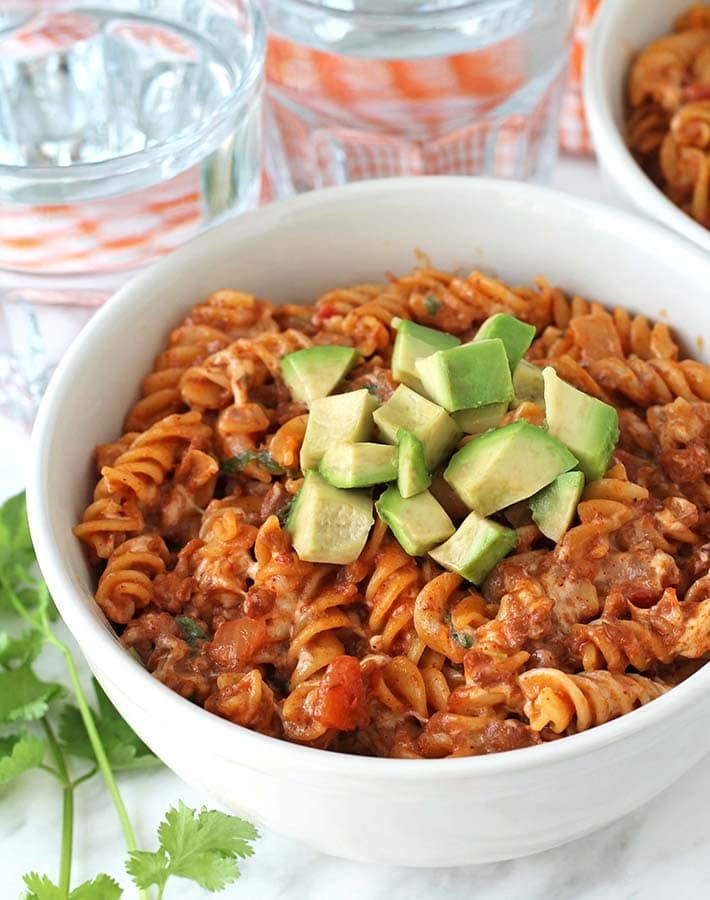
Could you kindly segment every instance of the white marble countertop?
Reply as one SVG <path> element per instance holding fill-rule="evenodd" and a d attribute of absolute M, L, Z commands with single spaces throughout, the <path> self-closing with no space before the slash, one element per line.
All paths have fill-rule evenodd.
<path fill-rule="evenodd" d="M 419 900 L 425 898 L 505 900 L 524 897 L 534 900 L 616 900 L 620 898 L 693 898 L 710 895 L 710 803 L 710 763 L 704 762 L 646 806 L 604 830 L 559 848 L 521 860 L 478 866 L 444 869 L 408 869 L 360 864 L 326 856 L 265 831 L 252 858 L 241 864 L 242 878 L 219 896 L 244 900 L 329 900 L 336 897 L 369 900 Z M 35 773 L 13 783 L 0 792 L 0 900 L 20 895 L 22 874 L 35 868 L 55 876 L 60 836 L 60 793 L 44 773 Z M 78 790 L 74 884 L 103 870 L 129 884 L 120 864 L 125 854 L 118 823 L 101 782 L 96 778 Z M 192 806 L 216 804 L 165 769 L 120 776 L 120 785 L 143 846 L 153 848 L 155 829 L 166 809 L 181 799 Z M 0 499 L 22 488 L 28 436 L 0 418 Z M 564 159 L 558 166 L 552 184 L 564 190 L 621 205 L 591 163 Z M 165 892 L 171 900 L 196 900 L 204 895 L 196 887 L 176 879 Z M 125 898 L 135 896 L 127 886 Z"/>

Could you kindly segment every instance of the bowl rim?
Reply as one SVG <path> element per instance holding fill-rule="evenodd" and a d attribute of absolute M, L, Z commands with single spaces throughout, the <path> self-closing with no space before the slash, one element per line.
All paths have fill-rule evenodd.
<path fill-rule="evenodd" d="M 583 69 L 583 98 L 586 116 L 594 148 L 604 169 L 617 188 L 637 207 L 704 248 L 710 251 L 710 229 L 705 228 L 673 203 L 650 179 L 636 161 L 627 146 L 612 113 L 611 98 L 616 86 L 611 84 L 607 76 L 608 61 L 618 42 L 616 32 L 621 15 L 628 10 L 624 3 L 605 2 L 600 5 L 592 24 L 586 48 Z"/>
<path fill-rule="evenodd" d="M 710 267 L 708 257 L 696 246 L 676 234 L 635 214 L 551 189 L 517 182 L 459 176 L 423 176 L 366 181 L 311 192 L 251 211 L 205 232 L 129 281 L 93 317 L 73 343 L 55 371 L 41 405 L 31 438 L 27 486 L 28 517 L 38 562 L 63 619 L 92 668 L 94 659 L 102 659 L 101 671 L 113 690 L 154 718 L 171 721 L 191 733 L 200 731 L 212 754 L 249 768 L 290 768 L 293 774 L 328 776 L 357 775 L 377 781 L 414 782 L 491 776 L 542 768 L 587 755 L 633 735 L 654 722 L 659 723 L 701 699 L 710 681 L 710 664 L 650 703 L 607 723 L 551 743 L 486 755 L 450 759 L 416 760 L 358 756 L 320 750 L 264 735 L 234 724 L 195 705 L 158 681 L 116 642 L 107 622 L 102 623 L 85 602 L 85 597 L 74 584 L 55 545 L 45 497 L 43 473 L 50 453 L 54 428 L 61 415 L 62 398 L 71 391 L 74 373 L 79 369 L 95 335 L 104 332 L 120 317 L 124 306 L 145 298 L 167 273 L 198 264 L 201 253 L 210 247 L 216 231 L 228 233 L 232 247 L 243 237 L 270 233 L 283 217 L 335 204 L 346 212 L 350 198 L 394 199 L 416 202 L 417 197 L 467 191 L 472 195 L 493 193 L 521 211 L 539 201 L 552 216 L 557 209 L 572 212 L 579 221 L 592 221 L 613 232 L 621 230 L 641 245 L 662 248 L 665 257 L 674 254 L 693 271 Z"/>

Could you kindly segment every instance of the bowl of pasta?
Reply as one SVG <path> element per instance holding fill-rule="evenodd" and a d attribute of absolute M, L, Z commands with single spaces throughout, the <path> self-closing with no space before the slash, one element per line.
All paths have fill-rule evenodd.
<path fill-rule="evenodd" d="M 612 184 L 637 208 L 708 250 L 710 246 L 710 195 L 709 184 L 710 160 L 708 129 L 710 102 L 710 3 L 693 4 L 690 0 L 626 0 L 622 3 L 602 3 L 590 35 L 584 67 L 584 91 L 585 107 L 593 142 L 601 167 Z"/>
<path fill-rule="evenodd" d="M 379 863 L 440 867 L 517 857 L 570 841 L 633 810 L 679 777 L 710 749 L 705 720 L 710 698 L 710 470 L 710 321 L 705 304 L 710 265 L 702 251 L 656 224 L 570 196 L 523 184 L 450 177 L 376 181 L 315 192 L 244 215 L 191 242 L 122 289 L 97 313 L 59 365 L 41 407 L 34 435 L 27 505 L 38 559 L 57 606 L 106 692 L 132 727 L 176 773 L 243 815 L 330 854 Z"/>

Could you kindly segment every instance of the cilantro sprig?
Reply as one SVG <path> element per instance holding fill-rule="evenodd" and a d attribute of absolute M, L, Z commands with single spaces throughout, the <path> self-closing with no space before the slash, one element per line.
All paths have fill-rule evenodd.
<path fill-rule="evenodd" d="M 221 474 L 235 474 L 244 470 L 250 463 L 255 462 L 271 474 L 283 474 L 286 470 L 275 461 L 268 450 L 264 449 L 260 450 L 246 450 L 241 452 L 235 456 L 222 461 L 219 466 Z"/>
<path fill-rule="evenodd" d="M 72 888 L 71 879 L 73 849 L 75 792 L 81 784 L 100 772 L 115 807 L 129 854 L 126 870 L 138 889 L 138 897 L 147 900 L 149 888 L 157 886 L 159 900 L 163 897 L 166 884 L 171 876 L 190 879 L 208 891 L 220 891 L 239 876 L 237 860 L 252 854 L 250 843 L 259 836 L 253 826 L 236 817 L 204 809 L 197 813 L 181 803 L 169 811 L 159 829 L 159 849 L 154 852 L 139 850 L 131 821 L 118 786 L 115 773 L 160 763 L 119 714 L 96 681 L 92 682 L 97 705 L 92 706 L 82 685 L 73 652 L 52 627 L 57 615 L 45 583 L 36 574 L 36 562 L 27 522 L 24 493 L 0 505 L 0 787 L 33 769 L 40 769 L 60 782 L 62 801 L 62 830 L 58 878 L 56 883 L 46 875 L 33 872 L 24 876 L 26 900 L 117 900 L 124 894 L 120 885 L 105 873 Z M 60 653 L 66 666 L 67 685 L 42 680 L 32 667 L 44 649 Z M 194 640 L 204 636 L 198 625 L 190 620 Z"/>

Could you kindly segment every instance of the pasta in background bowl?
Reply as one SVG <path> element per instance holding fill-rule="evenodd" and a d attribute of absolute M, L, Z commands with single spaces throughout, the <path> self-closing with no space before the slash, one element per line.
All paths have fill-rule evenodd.
<path fill-rule="evenodd" d="M 108 694 L 139 734 L 175 772 L 246 816 L 327 852 L 362 860 L 413 865 L 453 865 L 520 856 L 573 839 L 628 812 L 670 784 L 710 748 L 705 726 L 710 669 L 702 669 L 654 701 L 616 720 L 552 743 L 472 758 L 434 759 L 375 759 L 290 744 L 225 721 L 192 704 L 152 678 L 118 642 L 93 600 L 94 577 L 71 530 L 90 498 L 92 448 L 115 438 L 127 409 L 136 401 L 136 386 L 176 324 L 205 296 L 228 285 L 282 303 L 307 302 L 333 286 L 371 282 L 386 272 L 407 272 L 419 247 L 438 264 L 452 270 L 480 269 L 509 283 L 527 283 L 539 272 L 567 291 L 669 323 L 689 354 L 699 356 L 710 331 L 704 302 L 710 267 L 701 253 L 658 228 L 625 214 L 530 186 L 451 178 L 365 183 L 304 196 L 257 211 L 201 237 L 127 286 L 97 314 L 60 366 L 45 399 L 35 431 L 28 498 L 32 531 L 42 569 L 62 614 Z M 635 330 L 638 351 L 648 335 L 640 324 Z"/>
<path fill-rule="evenodd" d="M 629 72 L 637 55 L 651 43 L 672 33 L 675 22 L 694 5 L 692 0 L 624 0 L 603 3 L 596 17 L 589 39 L 584 68 L 584 87 L 585 107 L 595 150 L 604 174 L 633 205 L 706 249 L 710 249 L 710 231 L 689 214 L 703 205 L 687 197 L 689 213 L 683 210 L 660 189 L 638 163 L 627 145 L 628 118 L 627 91 Z M 678 200 L 686 197 L 686 192 L 676 189 Z"/>

